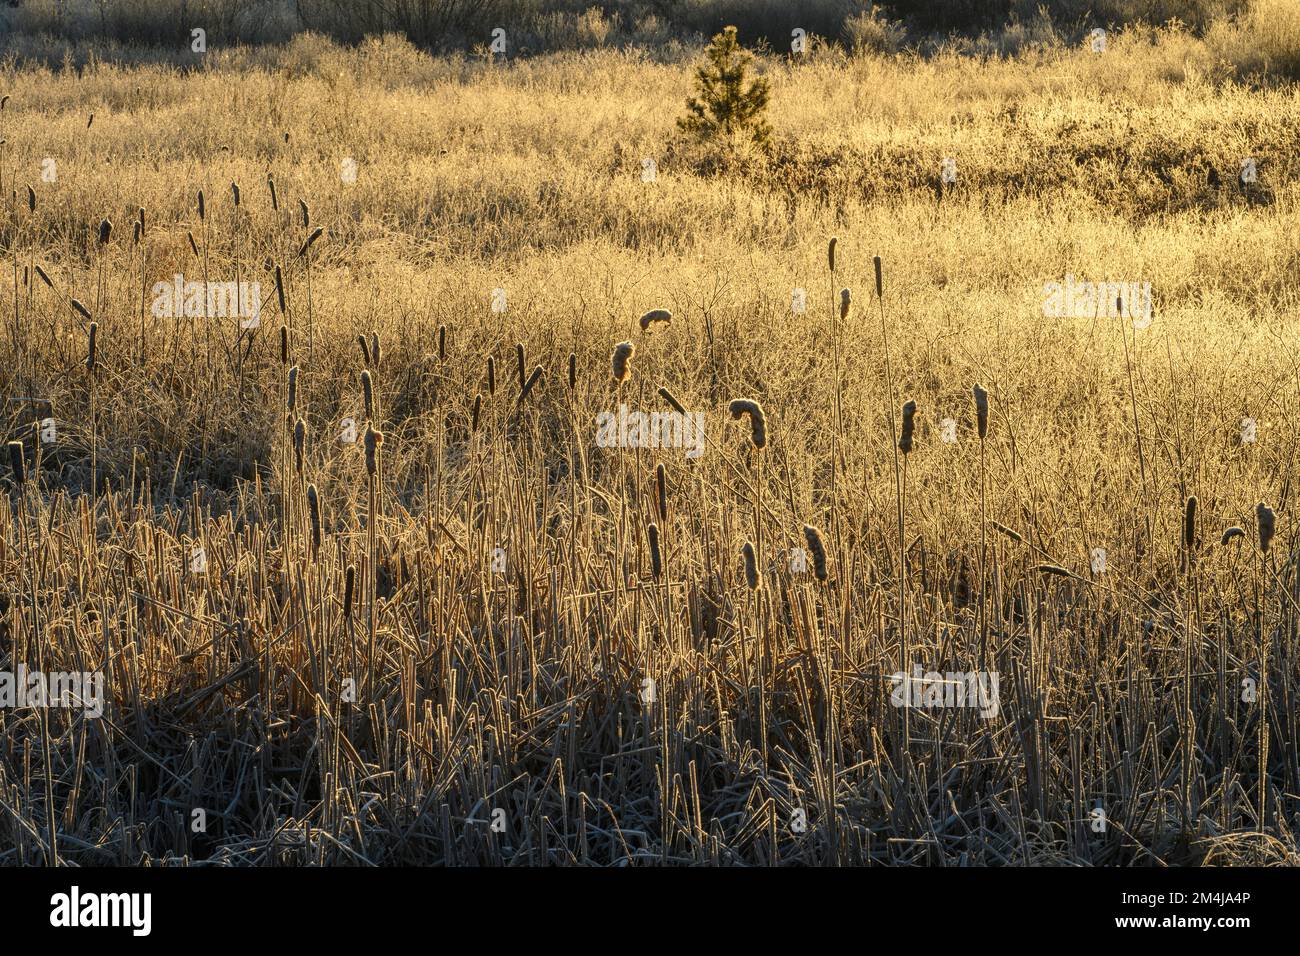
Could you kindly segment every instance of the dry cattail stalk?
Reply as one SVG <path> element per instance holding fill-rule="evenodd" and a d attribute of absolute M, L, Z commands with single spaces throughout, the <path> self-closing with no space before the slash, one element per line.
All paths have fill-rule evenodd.
<path fill-rule="evenodd" d="M 1270 550 L 1271 542 L 1275 534 L 1276 522 L 1275 512 L 1272 508 L 1261 502 L 1257 506 L 1258 537 L 1260 551 L 1266 553 Z"/>
<path fill-rule="evenodd" d="M 295 460 L 295 470 L 301 476 L 304 470 L 305 446 L 305 422 L 300 416 L 295 423 L 293 435 L 293 441 Z"/>
<path fill-rule="evenodd" d="M 16 485 L 21 488 L 25 484 L 26 478 L 22 441 L 11 441 L 7 443 L 12 477 Z"/>
<path fill-rule="evenodd" d="M 101 222 L 98 229 L 98 241 L 100 245 L 105 245 L 110 241 L 113 225 L 110 219 L 104 218 Z"/>
<path fill-rule="evenodd" d="M 742 553 L 744 564 L 744 572 L 747 585 L 752 590 L 758 589 L 759 581 L 754 545 L 747 540 L 742 547 Z"/>
<path fill-rule="evenodd" d="M 363 370 L 360 374 L 360 382 L 362 387 L 366 417 L 369 420 L 373 419 L 374 404 L 373 399 L 373 388 L 372 379 L 369 370 Z"/>
<path fill-rule="evenodd" d="M 611 365 L 614 379 L 620 384 L 627 380 L 630 373 L 630 366 L 635 350 L 633 343 L 625 341 L 617 344 L 612 354 Z"/>
<path fill-rule="evenodd" d="M 568 384 L 570 391 L 576 390 L 576 354 L 571 352 L 568 361 Z"/>
<path fill-rule="evenodd" d="M 1073 577 L 1074 575 L 1068 570 L 1060 566 L 1051 564 L 1040 564 L 1031 569 L 1037 572 L 1049 575 L 1065 577 Z"/>
<path fill-rule="evenodd" d="M 978 383 L 973 386 L 973 394 L 976 408 L 978 437 L 982 440 L 986 437 L 988 429 L 989 413 L 988 392 Z"/>
<path fill-rule="evenodd" d="M 321 521 L 318 490 L 314 484 L 309 484 L 307 491 L 307 497 L 311 535 L 312 552 L 314 556 L 319 553 L 321 542 Z"/>
<path fill-rule="evenodd" d="M 898 445 L 900 450 L 905 455 L 909 454 L 913 448 L 914 420 L 917 406 L 914 400 L 909 400 L 902 406 L 902 418 L 901 433 Z"/>
<path fill-rule="evenodd" d="M 829 241 L 827 250 L 828 264 L 829 271 L 834 274 L 836 266 L 836 259 L 837 237 L 832 237 Z"/>
<path fill-rule="evenodd" d="M 750 428 L 750 436 L 753 446 L 760 450 L 766 446 L 766 429 L 765 414 L 760 404 L 756 401 L 748 399 L 734 399 L 729 404 L 729 411 L 733 420 L 738 420 L 743 416 L 748 416 Z"/>
<path fill-rule="evenodd" d="M 661 322 L 666 323 L 671 323 L 672 315 L 671 311 L 664 309 L 653 309 L 643 314 L 639 320 L 639 325 L 642 332 L 646 332 L 653 324 Z"/>
<path fill-rule="evenodd" d="M 656 499 L 658 512 L 660 520 L 666 522 L 668 517 L 667 506 L 666 477 L 666 469 L 662 462 L 656 466 L 655 484 L 656 488 Z"/>
<path fill-rule="evenodd" d="M 841 289 L 840 296 L 840 319 L 842 322 L 847 320 L 851 312 L 852 304 L 852 298 L 851 291 L 848 287 Z"/>
<path fill-rule="evenodd" d="M 522 388 L 518 401 L 521 406 L 537 383 L 542 377 L 543 373 L 543 369 L 541 365 L 537 365 L 532 372 Z"/>
<path fill-rule="evenodd" d="M 665 387 L 659 387 L 658 393 L 675 411 L 684 416 L 687 414 L 683 406 L 669 390 Z"/>
<path fill-rule="evenodd" d="M 827 557 L 820 531 L 814 526 L 806 524 L 803 527 L 803 533 L 814 562 L 814 571 L 817 579 L 824 582 L 828 580 Z"/>
<path fill-rule="evenodd" d="M 1238 526 L 1231 526 L 1223 534 L 1221 538 L 1221 545 L 1226 545 L 1232 540 L 1236 538 L 1245 536 L 1244 530 Z"/>
<path fill-rule="evenodd" d="M 658 580 L 662 575 L 662 558 L 660 544 L 659 527 L 654 523 L 649 523 L 647 533 L 651 556 L 653 576 Z"/>
<path fill-rule="evenodd" d="M 384 440 L 383 434 L 368 426 L 365 436 L 365 456 L 367 475 L 374 477 L 378 471 L 378 460 L 379 450 Z"/>

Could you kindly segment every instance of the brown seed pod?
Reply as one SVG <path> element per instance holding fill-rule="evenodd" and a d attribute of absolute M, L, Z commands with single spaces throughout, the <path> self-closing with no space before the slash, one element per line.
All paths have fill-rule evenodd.
<path fill-rule="evenodd" d="M 742 547 L 742 554 L 744 565 L 744 572 L 747 585 L 751 590 L 756 590 L 759 585 L 759 579 L 756 562 L 755 548 L 751 542 L 746 541 Z"/>
<path fill-rule="evenodd" d="M 973 386 L 973 394 L 976 408 L 978 437 L 982 440 L 987 436 L 989 418 L 989 411 L 988 392 L 978 383 Z"/>
<path fill-rule="evenodd" d="M 495 364 L 493 356 L 487 357 L 487 381 L 488 393 L 490 396 L 495 394 Z"/>
<path fill-rule="evenodd" d="M 667 506 L 666 477 L 666 470 L 663 463 L 659 463 L 656 467 L 655 483 L 656 487 L 656 497 L 658 512 L 660 520 L 666 522 L 668 517 Z"/>
<path fill-rule="evenodd" d="M 300 372 L 299 367 L 295 365 L 289 369 L 288 375 L 287 394 L 287 410 L 291 413 L 296 410 L 297 394 L 297 383 Z"/>
<path fill-rule="evenodd" d="M 817 528 L 811 525 L 805 524 L 803 528 L 803 533 L 810 552 L 813 558 L 815 575 L 818 580 L 823 582 L 828 581 L 827 556 L 820 532 Z"/>
<path fill-rule="evenodd" d="M 1198 503 L 1197 497 L 1193 495 L 1187 498 L 1185 505 L 1183 527 L 1183 545 L 1190 553 L 1196 549 L 1196 518 Z"/>
<path fill-rule="evenodd" d="M 356 569 L 354 565 L 347 565 L 345 572 L 345 583 L 343 601 L 343 611 L 345 618 L 350 619 L 352 613 L 354 592 L 355 588 Z"/>
<path fill-rule="evenodd" d="M 734 399 L 729 404 L 729 411 L 733 420 L 738 420 L 743 416 L 748 416 L 751 432 L 750 436 L 753 446 L 760 450 L 766 446 L 766 425 L 765 414 L 760 404 L 756 401 L 748 399 Z"/>
<path fill-rule="evenodd" d="M 837 237 L 831 237 L 828 244 L 827 255 L 829 271 L 834 274 L 836 266 L 836 259 Z"/>
<path fill-rule="evenodd" d="M 568 361 L 568 383 L 570 391 L 576 390 L 576 354 L 571 352 Z"/>
<path fill-rule="evenodd" d="M 653 523 L 649 523 L 647 533 L 651 557 L 653 576 L 658 580 L 662 575 L 662 558 L 660 544 L 659 528 Z"/>
<path fill-rule="evenodd" d="M 687 414 L 683 406 L 669 390 L 665 387 L 659 387 L 658 393 L 675 411 L 684 416 Z"/>
<path fill-rule="evenodd" d="M 541 365 L 537 365 L 533 370 L 523 387 L 519 397 L 518 402 L 521 406 L 538 382 L 543 376 L 543 369 Z"/>
<path fill-rule="evenodd" d="M 97 335 L 98 327 L 97 323 L 92 321 L 90 324 L 88 332 L 88 351 L 86 363 L 87 370 L 93 375 L 96 371 L 97 351 Z"/>
<path fill-rule="evenodd" d="M 909 400 L 902 406 L 902 420 L 901 433 L 898 445 L 905 456 L 912 451 L 914 446 L 914 420 L 917 406 L 914 400 Z"/>
<path fill-rule="evenodd" d="M 319 553 L 321 542 L 321 522 L 319 496 L 316 486 L 312 483 L 307 490 L 307 497 L 311 535 L 313 557 Z"/>
<path fill-rule="evenodd" d="M 882 261 L 880 256 L 874 256 L 873 260 L 875 280 L 875 287 L 878 298 L 883 297 L 882 266 Z"/>
<path fill-rule="evenodd" d="M 298 418 L 295 423 L 293 435 L 293 443 L 295 459 L 295 468 L 300 477 L 304 470 L 305 448 L 305 423 L 302 418 Z"/>
<path fill-rule="evenodd" d="M 98 229 L 98 241 L 100 245 L 106 245 L 110 240 L 113 227 L 111 220 L 105 217 L 101 222 Z"/>

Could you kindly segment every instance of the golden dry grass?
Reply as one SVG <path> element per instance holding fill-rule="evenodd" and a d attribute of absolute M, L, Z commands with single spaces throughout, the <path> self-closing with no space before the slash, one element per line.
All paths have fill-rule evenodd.
<path fill-rule="evenodd" d="M 1218 40 L 1136 31 L 1113 39 L 1105 58 L 1060 49 L 1015 60 L 834 58 L 762 64 L 773 84 L 774 153 L 723 157 L 674 133 L 691 71 L 628 51 L 557 55 L 508 65 L 426 57 L 390 37 L 349 52 L 308 36 L 281 50 L 214 52 L 201 71 L 95 63 L 77 72 L 11 64 L 0 74 L 6 287 L 0 394 L 33 480 L 10 489 L 0 534 L 0 666 L 105 671 L 111 704 L 97 722 L 63 711 L 0 710 L 0 861 L 308 863 L 1295 863 L 1300 774 L 1295 741 L 1297 542 L 1291 518 L 1300 407 L 1295 351 L 1299 99 L 1293 85 L 1232 81 Z M 155 320 L 148 309 L 154 282 L 259 279 L 267 303 L 252 341 L 232 320 Z M 980 670 L 980 645 L 1001 686 L 1000 714 L 891 707 L 888 677 L 906 660 L 940 672 Z M 596 447 L 596 415 L 619 408 L 666 410 L 660 386 L 706 419 L 707 452 Z M 1152 283 L 1157 311 L 1149 329 L 1114 318 L 1044 318 L 1042 285 L 1066 276 Z M 822 530 L 829 580 L 790 568 L 807 524 Z M 896 471 L 892 432 L 904 399 L 917 402 L 915 446 Z M 360 372 L 372 374 L 378 467 L 368 475 Z M 739 397 L 763 404 L 764 448 L 726 410 Z M 1278 533 L 1267 556 L 1256 549 L 1255 504 L 1277 508 Z M 981 455 L 971 394 L 977 381 L 990 390 L 990 430 Z M 611 377 L 610 352 L 623 340 L 637 345 L 626 382 Z M 97 321 L 97 371 L 86 372 L 86 323 L 72 297 Z M 957 159 L 958 185 L 936 198 L 939 163 Z M 1193 548 L 1182 537 L 1187 496 L 1200 502 Z M 1260 183 L 1239 190 L 1236 169 L 1256 156 Z M 59 440 L 41 446 L 33 425 L 54 416 Z M 281 315 L 268 265 L 282 269 L 287 310 Z M 320 503 L 318 550 L 306 497 L 311 485 Z M 744 544 L 754 547 L 758 589 L 746 582 Z M 673 316 L 642 331 L 637 318 L 658 307 Z M 335 440 L 347 417 L 359 423 L 356 445 Z M 792 289 L 807 290 L 807 315 L 790 315 Z M 299 416 L 306 439 L 301 471 L 292 444 Z M 883 258 L 883 300 L 876 299 L 872 256 Z M 1241 443 L 1241 418 L 1257 421 L 1257 441 Z M 191 832 L 193 809 L 207 810 L 208 832 Z M 656 182 L 641 181 L 642 157 L 658 162 Z M 521 377 L 543 370 L 520 403 Z"/>

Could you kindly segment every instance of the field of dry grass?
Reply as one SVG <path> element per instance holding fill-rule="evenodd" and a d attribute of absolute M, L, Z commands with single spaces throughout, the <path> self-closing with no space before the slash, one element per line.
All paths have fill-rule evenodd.
<path fill-rule="evenodd" d="M 57 708 L 0 708 L 0 862 L 307 864 L 1227 864 L 1300 863 L 1300 753 L 1296 750 L 1300 576 L 1294 508 L 1300 393 L 1295 341 L 1300 253 L 1300 93 L 1256 62 L 1258 35 L 1135 30 L 1111 37 L 1105 55 L 1060 47 L 997 60 L 962 55 L 760 58 L 772 88 L 773 149 L 723 155 L 677 131 L 698 50 L 657 57 L 626 50 L 554 54 L 516 62 L 428 56 L 389 36 L 348 50 L 308 35 L 280 48 L 212 50 L 196 70 L 75 53 L 61 68 L 0 62 L 0 243 L 3 247 L 0 424 L 19 452 L 0 514 L 0 668 L 104 673 L 104 715 Z M 660 388 L 704 420 L 704 449 L 600 447 L 601 412 L 670 410 Z M 998 675 L 998 711 L 892 706 L 890 675 L 912 669 Z M 1067 278 L 1151 284 L 1152 320 L 1043 314 L 1044 285 Z M 157 317 L 155 284 L 259 282 L 260 326 L 221 316 Z M 727 411 L 736 398 L 762 403 L 765 436 Z M 917 404 L 911 452 L 895 452 L 904 401 Z M 636 346 L 623 381 L 611 369 L 620 342 Z M 988 389 L 987 435 L 980 440 L 975 385 Z M 1244 158 L 1256 160 L 1258 181 L 1238 183 Z M 804 529 L 818 529 L 824 576 Z M 637 323 L 661 307 L 670 323 Z"/>

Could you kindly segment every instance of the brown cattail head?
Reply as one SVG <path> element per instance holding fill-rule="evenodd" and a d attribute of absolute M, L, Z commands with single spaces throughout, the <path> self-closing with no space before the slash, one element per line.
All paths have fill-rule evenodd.
<path fill-rule="evenodd" d="M 667 521 L 668 515 L 667 508 L 666 471 L 664 464 L 660 462 L 656 467 L 655 481 L 657 509 L 660 521 Z"/>
<path fill-rule="evenodd" d="M 748 416 L 751 434 L 751 441 L 754 447 L 760 450 L 766 446 L 766 429 L 765 414 L 760 404 L 756 401 L 748 399 L 734 399 L 729 404 L 729 411 L 733 420 L 738 420 L 743 416 Z"/>
<path fill-rule="evenodd" d="M 518 401 L 521 406 L 543 375 L 543 369 L 541 365 L 537 365 L 532 372 L 524 384 L 519 397 Z"/>
<path fill-rule="evenodd" d="M 1226 545 L 1235 538 L 1246 536 L 1244 530 L 1238 526 L 1231 526 L 1223 534 L 1221 538 L 1221 545 Z"/>
<path fill-rule="evenodd" d="M 367 474 L 372 477 L 377 476 L 379 463 L 379 450 L 383 443 L 384 438 L 383 434 L 368 426 L 365 436 L 365 455 Z"/>
<path fill-rule="evenodd" d="M 829 271 L 834 274 L 836 266 L 836 259 L 837 237 L 831 237 L 828 244 L 827 254 Z"/>
<path fill-rule="evenodd" d="M 612 373 L 615 381 L 621 384 L 627 380 L 631 371 L 631 363 L 635 350 L 633 343 L 625 341 L 617 344 L 614 349 L 611 360 Z"/>
<path fill-rule="evenodd" d="M 86 366 L 90 374 L 94 375 L 96 370 L 97 352 L 97 335 L 98 327 L 97 323 L 92 321 L 90 324 L 88 332 L 88 350 Z"/>
<path fill-rule="evenodd" d="M 973 386 L 973 394 L 976 408 L 978 437 L 982 440 L 986 437 L 988 429 L 989 411 L 988 392 L 978 383 Z"/>
<path fill-rule="evenodd" d="M 110 241 L 113 225 L 110 219 L 104 218 L 99 225 L 98 232 L 98 241 L 100 245 L 105 245 Z"/>
<path fill-rule="evenodd" d="M 300 416 L 295 423 L 293 435 L 293 441 L 295 460 L 295 466 L 297 473 L 301 476 L 304 469 L 305 447 L 305 422 Z"/>
<path fill-rule="evenodd" d="M 90 312 L 85 305 L 75 298 L 71 298 L 70 303 L 72 308 L 85 319 L 89 321 L 92 317 Z"/>
<path fill-rule="evenodd" d="M 381 349 L 380 340 L 378 332 L 372 330 L 371 337 L 371 357 L 373 361 L 373 368 L 377 370 L 381 369 Z"/>
<path fill-rule="evenodd" d="M 299 205 L 302 225 L 304 229 L 309 229 L 311 220 L 310 211 L 308 204 L 300 198 Z"/>
<path fill-rule="evenodd" d="M 446 325 L 440 325 L 438 332 L 438 354 L 440 362 L 445 362 L 446 358 Z"/>
<path fill-rule="evenodd" d="M 488 356 L 487 361 L 487 384 L 489 397 L 495 394 L 495 362 L 493 356 Z"/>
<path fill-rule="evenodd" d="M 1197 497 L 1193 495 L 1186 498 L 1183 523 L 1183 544 L 1189 553 L 1194 552 L 1196 545 L 1196 518 L 1198 503 Z"/>
<path fill-rule="evenodd" d="M 27 185 L 27 194 L 29 213 L 34 213 L 36 206 L 36 196 L 33 188 L 29 185 Z"/>
<path fill-rule="evenodd" d="M 840 309 L 839 313 L 841 321 L 846 321 L 851 313 L 852 303 L 852 298 L 851 291 L 848 287 L 841 289 L 840 296 Z"/>
<path fill-rule="evenodd" d="M 146 219 L 144 207 L 138 207 L 137 214 L 137 220 L 140 230 L 141 237 L 144 236 L 146 229 Z"/>
<path fill-rule="evenodd" d="M 7 445 L 12 476 L 15 484 L 21 488 L 25 483 L 26 479 L 23 446 L 21 441 L 9 441 Z"/>
<path fill-rule="evenodd" d="M 297 256 L 300 258 L 306 255 L 315 242 L 320 238 L 323 233 L 323 227 L 316 227 L 310 234 L 298 251 Z"/>
<path fill-rule="evenodd" d="M 659 530 L 658 526 L 654 523 L 649 523 L 647 530 L 648 541 L 650 549 L 653 575 L 657 579 L 662 576 L 662 559 Z"/>
<path fill-rule="evenodd" d="M 198 214 L 201 221 L 205 220 L 205 200 L 203 190 L 198 190 L 197 203 Z"/>
<path fill-rule="evenodd" d="M 360 374 L 360 380 L 362 388 L 366 416 L 369 421 L 374 418 L 374 400 L 372 379 L 369 370 L 363 370 Z"/>
<path fill-rule="evenodd" d="M 133 230 L 132 241 L 133 245 L 138 245 L 140 240 L 142 227 L 140 221 L 133 222 Z"/>
<path fill-rule="evenodd" d="M 363 357 L 363 363 L 365 367 L 369 368 L 373 366 L 369 342 L 363 334 L 358 334 L 357 341 Z"/>
<path fill-rule="evenodd" d="M 481 393 L 477 393 L 475 397 L 472 409 L 471 432 L 476 432 L 479 426 L 483 397 Z"/>
<path fill-rule="evenodd" d="M 343 611 L 345 618 L 350 619 L 352 613 L 354 592 L 355 588 L 356 569 L 354 565 L 347 565 L 345 572 L 345 584 L 343 600 Z"/>
<path fill-rule="evenodd" d="M 879 298 L 883 297 L 882 266 L 882 261 L 880 256 L 875 256 L 873 259 L 876 293 Z"/>
<path fill-rule="evenodd" d="M 319 497 L 316 485 L 310 484 L 307 490 L 307 497 L 311 535 L 313 557 L 319 553 L 321 542 L 321 523 Z"/>
<path fill-rule="evenodd" d="M 898 445 L 900 450 L 906 455 L 912 451 L 914 446 L 914 421 L 917 406 L 915 400 L 907 400 L 902 407 L 902 419 L 901 432 Z"/>
<path fill-rule="evenodd" d="M 1012 529 L 994 520 L 989 523 L 993 528 L 1017 543 L 1023 543 L 1023 537 L 1018 533 Z"/>
<path fill-rule="evenodd" d="M 665 387 L 659 387 L 658 393 L 675 411 L 684 416 L 687 414 L 683 406 L 672 393 Z"/>
<path fill-rule="evenodd" d="M 645 312 L 639 319 L 639 325 L 642 332 L 646 332 L 654 323 L 671 323 L 672 315 L 671 311 L 664 309 L 656 309 Z"/>
<path fill-rule="evenodd" d="M 282 272 L 280 265 L 276 264 L 274 268 L 274 274 L 278 306 L 279 310 L 282 316 L 286 313 L 286 300 Z"/>
<path fill-rule="evenodd" d="M 1060 566 L 1051 564 L 1041 564 L 1036 566 L 1032 569 L 1040 573 L 1053 576 L 1066 577 L 1075 577 L 1070 571 Z"/>
<path fill-rule="evenodd" d="M 273 211 L 278 211 L 278 195 L 272 174 L 268 174 L 267 181 Z"/>
<path fill-rule="evenodd" d="M 44 270 L 38 263 L 34 267 L 36 274 L 49 288 L 54 289 L 53 284 L 51 280 Z"/>
<path fill-rule="evenodd" d="M 1274 536 L 1276 528 L 1276 517 L 1273 509 L 1262 502 L 1257 505 L 1256 511 L 1257 515 L 1259 546 L 1261 552 L 1266 553 L 1270 550 L 1271 542 Z"/>
<path fill-rule="evenodd" d="M 815 575 L 818 580 L 824 582 L 828 580 L 827 559 L 825 548 L 819 531 L 816 527 L 805 524 L 803 528 L 803 533 L 810 552 L 813 558 Z"/>
<path fill-rule="evenodd" d="M 289 335 L 287 327 L 282 325 L 280 328 L 280 358 L 282 365 L 287 365 L 289 360 Z"/>
<path fill-rule="evenodd" d="M 299 374 L 299 367 L 295 365 L 289 369 L 288 376 L 287 399 L 286 409 L 291 413 L 296 410 L 297 390 L 297 385 Z"/>
<path fill-rule="evenodd" d="M 570 391 L 576 390 L 576 354 L 571 352 L 568 361 L 568 384 Z"/>
<path fill-rule="evenodd" d="M 233 203 L 237 209 L 240 205 L 241 198 L 240 189 L 237 183 L 232 181 L 231 184 L 231 188 Z"/>
<path fill-rule="evenodd" d="M 200 254 L 195 240 L 192 231 L 187 231 L 187 238 L 193 255 L 197 258 L 201 255 Z"/>
<path fill-rule="evenodd" d="M 759 581 L 754 545 L 747 540 L 742 547 L 742 553 L 746 583 L 751 590 L 758 589 Z"/>

